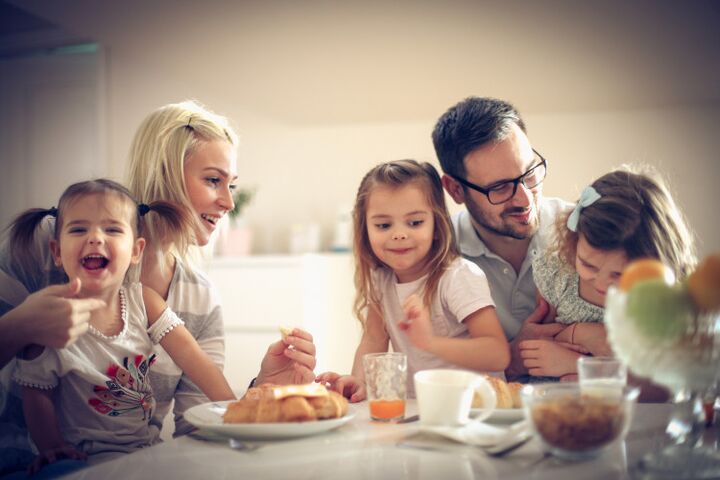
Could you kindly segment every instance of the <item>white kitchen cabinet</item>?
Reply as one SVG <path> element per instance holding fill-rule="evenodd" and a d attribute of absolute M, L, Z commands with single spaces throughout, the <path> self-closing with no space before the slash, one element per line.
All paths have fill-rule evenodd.
<path fill-rule="evenodd" d="M 251 256 L 239 257 L 219 257 L 211 260 L 206 270 L 222 299 L 226 338 L 225 374 L 234 390 L 241 392 L 258 372 L 260 362 L 269 344 L 280 338 L 279 326 L 300 327 L 313 335 L 317 351 L 316 373 L 331 370 L 341 373 L 350 373 L 355 350 L 360 338 L 361 328 L 359 322 L 352 314 L 352 304 L 354 296 L 352 255 L 346 253 Z"/>

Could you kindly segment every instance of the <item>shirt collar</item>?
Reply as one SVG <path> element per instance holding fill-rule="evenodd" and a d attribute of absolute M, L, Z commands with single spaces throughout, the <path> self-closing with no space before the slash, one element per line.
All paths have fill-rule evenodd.
<path fill-rule="evenodd" d="M 456 230 L 458 246 L 462 254 L 469 257 L 478 257 L 486 255 L 490 252 L 484 242 L 477 234 L 472 223 L 470 215 L 468 211 L 464 208 L 458 215 Z"/>

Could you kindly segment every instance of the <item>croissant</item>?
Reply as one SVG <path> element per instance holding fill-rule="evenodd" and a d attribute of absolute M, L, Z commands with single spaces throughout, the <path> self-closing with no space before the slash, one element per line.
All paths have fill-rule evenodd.
<path fill-rule="evenodd" d="M 348 402 L 344 397 L 336 392 L 328 391 L 323 385 L 317 384 L 280 386 L 269 384 L 264 384 L 257 387 L 250 388 L 240 400 L 230 403 L 223 417 L 224 423 L 265 423 L 288 422 L 300 422 L 343 417 L 348 412 Z"/>
<path fill-rule="evenodd" d="M 496 377 L 486 376 L 486 378 L 494 390 L 496 394 L 497 401 L 496 408 L 502 409 L 521 408 L 522 404 L 519 393 L 523 385 L 517 382 L 511 382 L 509 383 L 500 378 Z M 483 408 L 483 401 L 479 394 L 475 393 L 473 398 L 472 407 L 475 408 Z"/>

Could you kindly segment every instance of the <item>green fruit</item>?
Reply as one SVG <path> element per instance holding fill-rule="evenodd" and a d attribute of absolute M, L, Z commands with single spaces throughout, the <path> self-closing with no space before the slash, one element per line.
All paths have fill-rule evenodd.
<path fill-rule="evenodd" d="M 636 326 L 640 332 L 649 338 L 661 340 L 673 340 L 684 334 L 692 322 L 693 315 L 692 304 L 685 289 L 680 286 L 670 286 L 661 279 L 650 279 L 637 282 L 630 291 L 627 298 L 627 315 L 630 320 L 635 322 Z"/>

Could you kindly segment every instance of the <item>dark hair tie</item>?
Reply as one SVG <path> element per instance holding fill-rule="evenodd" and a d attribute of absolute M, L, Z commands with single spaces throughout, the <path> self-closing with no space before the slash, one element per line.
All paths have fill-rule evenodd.
<path fill-rule="evenodd" d="M 47 210 L 47 214 L 51 216 L 56 217 L 58 212 L 57 208 L 54 206 Z"/>
<path fill-rule="evenodd" d="M 188 119 L 188 121 L 185 127 L 191 130 L 194 130 L 192 126 L 191 127 L 192 116 L 192 114 Z"/>
<path fill-rule="evenodd" d="M 148 213 L 151 209 L 151 207 L 146 204 L 142 203 L 138 205 L 138 212 L 140 216 L 143 216 Z"/>

